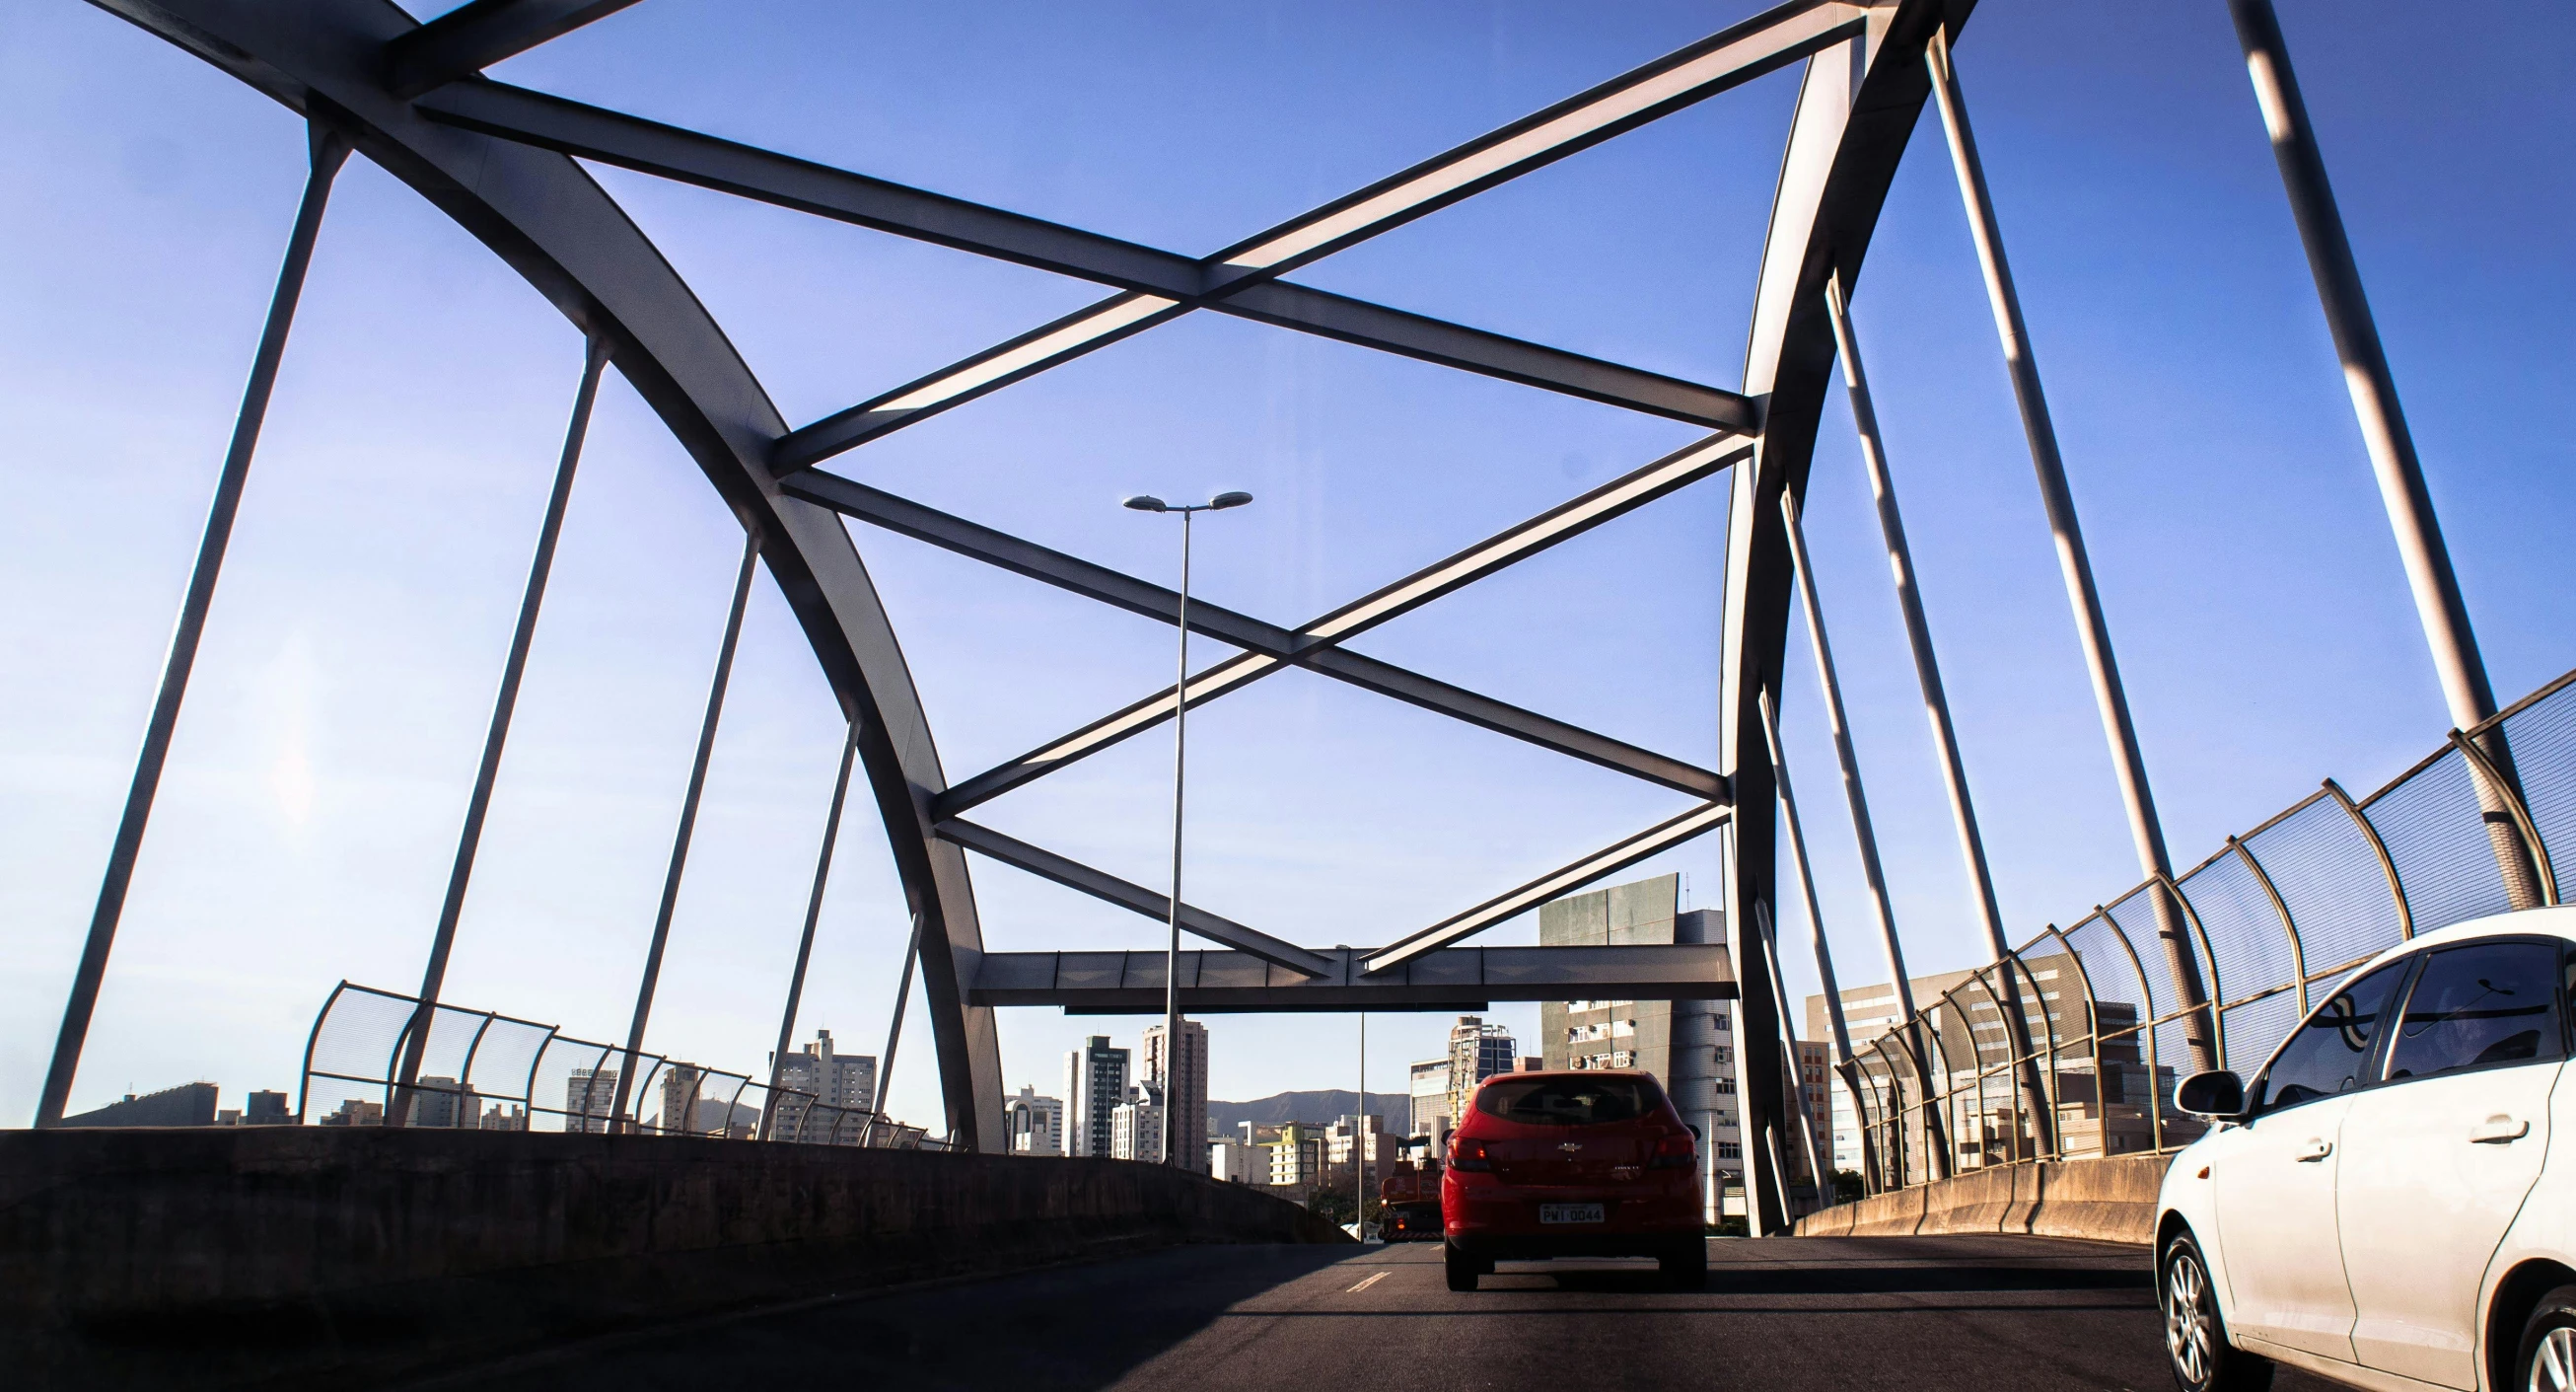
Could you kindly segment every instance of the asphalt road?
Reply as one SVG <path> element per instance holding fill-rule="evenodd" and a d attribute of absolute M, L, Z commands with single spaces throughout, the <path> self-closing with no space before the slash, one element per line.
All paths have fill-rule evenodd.
<path fill-rule="evenodd" d="M 438 1386 L 558 1392 L 774 1387 L 1008 1389 L 1012 1392 L 1279 1392 L 1283 1389 L 1556 1392 L 1697 1389 L 2088 1389 L 2170 1389 L 2146 1255 L 2137 1249 L 2045 1239 L 1954 1237 L 1714 1241 L 1708 1289 L 1687 1294 L 1660 1289 L 1650 1262 L 1506 1263 L 1473 1294 L 1445 1290 L 1437 1246 L 1187 1248 L 990 1280 L 855 1298 L 617 1337 L 442 1379 Z M 2284 1372 L 2279 1392 L 2312 1392 L 2327 1385 Z"/>

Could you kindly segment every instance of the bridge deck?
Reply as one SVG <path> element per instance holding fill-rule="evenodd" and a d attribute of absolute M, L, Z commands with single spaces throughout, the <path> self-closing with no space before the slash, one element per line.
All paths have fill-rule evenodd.
<path fill-rule="evenodd" d="M 1359 1387 L 1565 1391 L 1578 1388 L 1814 1389 L 1886 1386 L 1993 1390 L 2168 1386 L 2146 1255 L 2142 1249 L 2038 1238 L 1944 1237 L 1715 1241 L 1709 1289 L 1689 1294 L 1659 1290 L 1649 1265 L 1625 1262 L 1507 1264 L 1474 1295 L 1444 1289 L 1437 1247 L 1192 1247 L 993 1280 L 806 1306 L 573 1348 L 459 1375 L 457 1385 L 550 1392 L 660 1387 L 844 1385 L 936 1389 L 1168 1389 L 1179 1392 Z M 2310 1392 L 2325 1385 L 2285 1371 L 2280 1392 Z"/>

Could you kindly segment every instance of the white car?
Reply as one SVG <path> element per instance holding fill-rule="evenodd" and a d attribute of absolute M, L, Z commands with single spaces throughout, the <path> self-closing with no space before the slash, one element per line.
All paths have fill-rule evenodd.
<path fill-rule="evenodd" d="M 2376 957 L 2335 988 L 2248 1083 L 2227 1072 L 2195 1074 L 2176 1091 L 2179 1108 L 2220 1124 L 2175 1157 L 2159 1195 L 2158 1276 L 2172 1366 L 2186 1392 L 2266 1387 L 2278 1363 L 2365 1388 L 2557 1392 L 2576 1387 L 2576 1075 L 2568 1075 L 2571 973 L 2576 973 L 2576 908 L 2548 908 L 2486 918 L 2424 934 Z"/>

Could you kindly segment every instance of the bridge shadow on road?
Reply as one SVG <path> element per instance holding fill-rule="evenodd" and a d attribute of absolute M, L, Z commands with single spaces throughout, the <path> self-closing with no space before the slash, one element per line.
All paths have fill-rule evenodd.
<path fill-rule="evenodd" d="M 746 1387 L 848 1387 L 920 1390 L 1012 1388 L 1030 1392 L 1094 1392 L 1117 1385 L 1133 1368 L 1201 1333 L 1233 1307 L 1353 1256 L 1353 1246 L 1193 1246 L 1105 1262 L 1071 1264 L 1010 1276 L 808 1302 L 599 1339 L 406 1385 L 409 1392 L 472 1388 L 508 1392 L 619 1392 Z"/>

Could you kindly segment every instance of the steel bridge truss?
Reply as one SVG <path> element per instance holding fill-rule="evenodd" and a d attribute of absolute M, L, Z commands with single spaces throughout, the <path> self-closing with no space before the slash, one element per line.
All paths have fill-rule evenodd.
<path fill-rule="evenodd" d="M 316 132 L 317 188 L 325 148 L 361 152 L 446 212 L 549 298 L 593 347 L 615 365 L 698 463 L 747 532 L 746 578 L 755 553 L 785 595 L 851 723 L 851 750 L 884 825 L 911 913 L 950 1129 L 962 1146 L 1004 1144 L 994 1009 L 1008 1004 L 1129 1012 L 1161 998 L 1160 954 L 984 952 L 967 850 L 1160 920 L 1165 896 L 967 820 L 978 805 L 1292 665 L 1689 796 L 1689 810 L 1383 946 L 1323 952 L 1183 904 L 1180 925 L 1219 948 L 1182 959 L 1186 1009 L 1436 1009 L 1501 999 L 1740 997 L 1741 1113 L 1751 1166 L 1776 1153 L 1783 1109 L 1780 1001 L 1734 983 L 1777 979 L 1767 929 L 1775 902 L 1775 774 L 1761 706 L 1780 683 L 1793 573 L 1782 502 L 1800 499 L 1837 352 L 1827 288 L 1854 286 L 1896 166 L 1934 88 L 1927 60 L 1965 23 L 1974 0 L 1793 0 L 1299 217 L 1204 257 L 1157 249 L 495 82 L 480 69 L 633 4 L 630 0 L 477 0 L 424 25 L 379 0 L 93 0 L 300 112 Z M 847 517 L 1169 624 L 1181 618 L 1173 591 L 822 470 L 821 463 L 1100 348 L 1204 309 L 1703 427 L 1703 439 L 1295 628 L 1194 601 L 1188 627 L 1239 652 L 1019 757 L 951 784 Z M 1306 287 L 1284 278 L 1301 267 L 1793 63 L 1805 68 L 1761 264 L 1741 390 L 1696 383 Z M 1109 291 L 1099 302 L 821 419 L 791 428 L 680 275 L 576 160 L 591 160 L 1092 282 Z M 1348 639 L 1719 472 L 1730 475 L 1717 768 L 1701 768 L 1351 651 Z M 1725 825 L 1724 947 L 1505 950 L 1461 945 L 1474 933 Z M 1761 1226 L 1779 1225 L 1777 1176 L 1753 1187 Z"/>

